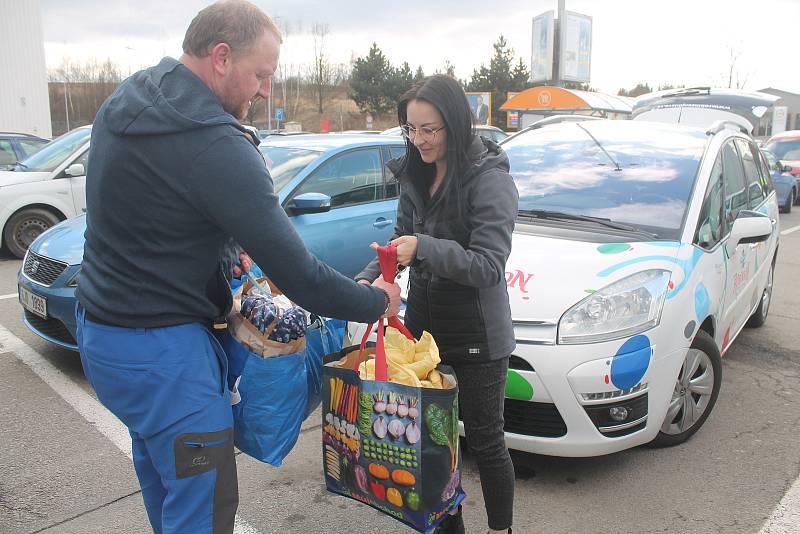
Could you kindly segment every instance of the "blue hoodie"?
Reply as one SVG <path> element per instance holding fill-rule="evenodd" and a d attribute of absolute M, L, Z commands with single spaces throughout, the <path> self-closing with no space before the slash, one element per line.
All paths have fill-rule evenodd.
<path fill-rule="evenodd" d="M 231 303 L 230 287 L 220 268 L 220 252 L 230 236 L 235 239 L 283 292 L 299 305 L 320 315 L 362 322 L 375 322 L 385 309 L 384 293 L 376 288 L 357 284 L 311 256 L 282 208 L 260 151 L 237 120 L 223 109 L 213 92 L 182 63 L 167 57 L 156 66 L 140 72 L 122 83 L 98 111 L 93 127 L 86 183 L 87 225 L 83 264 L 76 295 L 83 306 L 91 315 L 124 327 L 159 327 L 199 321 L 207 324 L 226 315 Z"/>

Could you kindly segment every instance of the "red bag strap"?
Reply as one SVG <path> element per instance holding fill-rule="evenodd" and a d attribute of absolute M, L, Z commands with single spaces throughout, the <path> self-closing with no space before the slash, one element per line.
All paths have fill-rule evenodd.
<path fill-rule="evenodd" d="M 397 247 L 390 245 L 385 246 L 379 246 L 377 252 L 382 275 L 385 281 L 392 283 L 395 281 L 397 269 Z M 378 381 L 387 381 L 388 375 L 386 357 L 384 342 L 385 336 L 384 321 L 380 318 L 378 325 L 375 359 L 375 379 Z M 397 329 L 409 339 L 414 340 L 414 336 L 396 316 L 393 316 L 388 319 L 388 325 Z M 368 337 L 372 330 L 374 323 L 370 323 L 361 341 L 359 354 L 353 369 L 357 371 L 359 365 L 362 359 Z"/>

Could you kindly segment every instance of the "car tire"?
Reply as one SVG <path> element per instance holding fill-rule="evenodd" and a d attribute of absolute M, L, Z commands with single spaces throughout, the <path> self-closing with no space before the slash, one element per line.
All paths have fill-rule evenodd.
<path fill-rule="evenodd" d="M 28 208 L 20 211 L 15 214 L 7 221 L 3 234 L 3 240 L 6 247 L 13 255 L 21 259 L 23 258 L 29 245 L 43 232 L 60 222 L 59 217 L 50 211 L 40 208 Z"/>
<path fill-rule="evenodd" d="M 770 306 L 773 287 L 775 261 L 772 261 L 768 274 L 767 283 L 762 293 L 761 299 L 758 306 L 746 323 L 746 326 L 755 328 L 763 326 L 766 322 Z"/>
<path fill-rule="evenodd" d="M 696 335 L 686 355 L 678 375 L 665 419 L 657 436 L 648 446 L 658 448 L 674 446 L 687 441 L 704 423 L 715 405 L 721 384 L 722 372 L 721 358 L 718 347 L 711 336 L 703 330 L 699 330 Z M 691 372 L 687 373 L 687 367 Z"/>

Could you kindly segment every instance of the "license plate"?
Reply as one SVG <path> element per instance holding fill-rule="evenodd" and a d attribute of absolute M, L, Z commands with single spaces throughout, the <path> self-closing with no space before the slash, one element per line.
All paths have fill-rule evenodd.
<path fill-rule="evenodd" d="M 19 286 L 19 298 L 23 307 L 29 311 L 47 320 L 47 299 L 32 292 L 21 286 Z"/>

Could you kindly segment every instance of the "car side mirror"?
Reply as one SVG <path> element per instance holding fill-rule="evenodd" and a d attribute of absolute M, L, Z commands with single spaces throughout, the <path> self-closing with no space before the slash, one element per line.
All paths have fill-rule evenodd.
<path fill-rule="evenodd" d="M 726 245 L 727 253 L 731 256 L 739 244 L 756 243 L 766 241 L 772 233 L 774 222 L 769 216 L 758 212 L 747 210 L 741 210 L 734 221 Z"/>
<path fill-rule="evenodd" d="M 291 200 L 287 207 L 290 215 L 298 215 L 328 212 L 331 208 L 331 197 L 324 194 L 311 192 L 299 195 Z"/>
<path fill-rule="evenodd" d="M 79 163 L 72 163 L 66 170 L 65 168 L 64 174 L 71 177 L 84 176 L 86 173 L 84 164 Z"/>
<path fill-rule="evenodd" d="M 788 173 L 792 172 L 793 168 L 792 166 L 781 164 L 781 172 Z"/>

